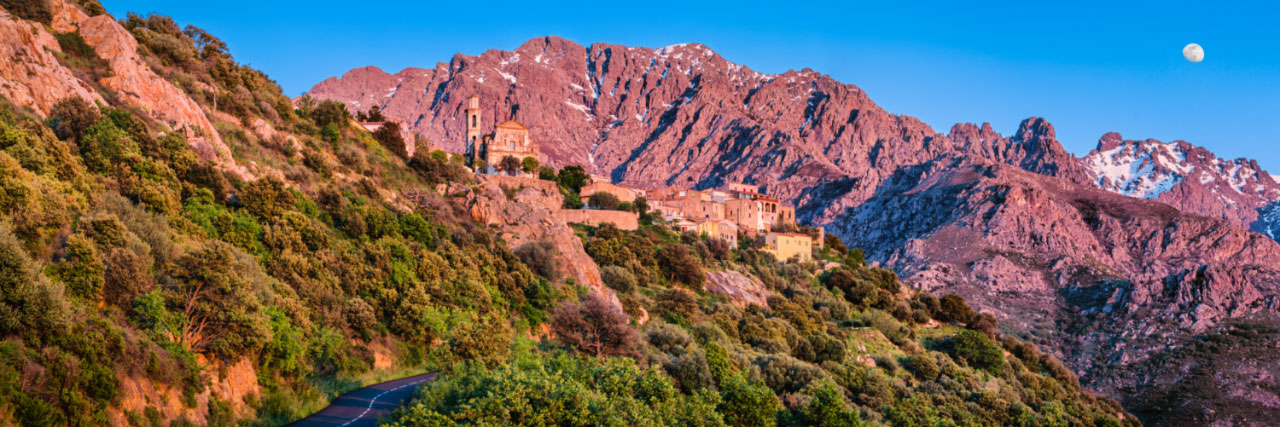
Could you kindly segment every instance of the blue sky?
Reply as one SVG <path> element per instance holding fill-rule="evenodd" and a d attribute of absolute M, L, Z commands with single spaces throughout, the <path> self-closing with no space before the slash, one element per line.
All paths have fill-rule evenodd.
<path fill-rule="evenodd" d="M 603 2 L 552 4 L 541 2 L 304 2 L 228 0 L 210 8 L 209 2 L 171 2 L 152 0 L 103 0 L 111 14 L 158 12 L 203 28 L 226 41 L 236 59 L 268 72 L 292 97 L 319 81 L 358 66 L 375 65 L 392 73 L 408 66 L 430 67 L 459 53 L 476 54 L 492 48 L 511 50 L 530 38 L 553 34 L 584 44 L 602 42 L 653 47 L 685 42 L 702 42 L 729 60 L 769 74 L 807 67 L 861 87 L 890 112 L 917 116 L 943 133 L 955 122 L 990 122 L 1000 133 L 1012 133 L 1021 119 L 1034 115 L 1049 118 L 1068 150 L 1084 155 L 1106 131 L 1119 131 L 1127 138 L 1184 139 L 1227 157 L 1253 157 L 1273 173 L 1280 174 L 1280 29 L 1280 6 L 1264 3 L 1191 2 L 1073 2 L 1069 6 L 1037 2 L 988 2 L 978 5 L 955 2 L 696 2 L 680 5 L 663 2 Z M 1192 41 L 1204 46 L 1207 58 L 1197 65 L 1182 58 L 1181 48 Z"/>

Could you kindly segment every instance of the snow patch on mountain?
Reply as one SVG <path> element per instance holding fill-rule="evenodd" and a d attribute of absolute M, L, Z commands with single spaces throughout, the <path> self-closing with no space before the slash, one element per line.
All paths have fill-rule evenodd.
<path fill-rule="evenodd" d="M 1186 155 L 1175 143 L 1155 143 L 1143 147 L 1125 144 L 1103 151 L 1096 150 L 1084 159 L 1085 167 L 1094 174 L 1096 185 L 1106 190 L 1134 197 L 1153 199 L 1168 191 L 1184 179 L 1195 167 L 1185 163 Z"/>

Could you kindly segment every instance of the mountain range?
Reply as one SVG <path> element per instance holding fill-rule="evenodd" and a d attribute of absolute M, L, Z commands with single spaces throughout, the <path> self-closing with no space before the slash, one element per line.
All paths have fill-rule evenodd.
<path fill-rule="evenodd" d="M 449 62 L 390 74 L 374 67 L 358 68 L 315 85 L 306 96 L 341 101 L 354 111 L 376 106 L 445 151 L 463 151 L 463 101 L 473 93 L 482 99 L 484 129 L 511 118 L 527 125 L 551 165 L 578 165 L 621 184 L 645 188 L 671 185 L 701 189 L 736 181 L 751 183 L 794 204 L 801 222 L 822 226 L 917 288 L 961 295 L 997 316 L 1008 329 L 1052 348 L 1080 373 L 1086 385 L 1118 398 L 1147 421 L 1172 422 L 1213 410 L 1250 417 L 1280 410 L 1275 368 L 1250 363 L 1253 352 L 1224 350 L 1211 366 L 1196 350 L 1204 340 L 1231 333 L 1238 323 L 1272 325 L 1280 290 L 1280 246 L 1273 240 L 1280 227 L 1280 184 L 1251 159 L 1226 160 L 1184 141 L 1126 140 L 1112 132 L 1101 137 L 1096 149 L 1081 158 L 1065 151 L 1048 119 L 1029 117 L 1010 135 L 999 134 L 988 124 L 957 124 L 945 135 L 913 117 L 886 112 L 861 89 L 808 69 L 768 75 L 728 61 L 707 47 L 689 43 L 653 49 L 598 43 L 585 46 L 557 37 L 539 37 L 512 51 L 490 50 L 476 56 L 457 54 Z M 1199 386 L 1169 392 L 1169 380 L 1184 381 L 1198 369 L 1213 370 Z M 1223 382 L 1247 369 L 1266 371 L 1259 381 Z"/>

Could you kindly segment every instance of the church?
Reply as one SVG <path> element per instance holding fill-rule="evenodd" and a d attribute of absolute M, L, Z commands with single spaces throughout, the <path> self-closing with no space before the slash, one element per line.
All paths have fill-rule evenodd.
<path fill-rule="evenodd" d="M 473 168 L 480 166 L 485 168 L 476 172 L 493 173 L 498 169 L 503 158 L 510 156 L 521 162 L 526 158 L 531 157 L 538 161 L 539 146 L 529 137 L 529 129 L 515 120 L 509 120 L 497 125 L 493 133 L 483 134 L 480 127 L 482 122 L 478 96 L 472 95 L 467 100 L 466 116 L 467 136 L 465 155 Z M 482 160 L 483 164 L 479 165 L 476 160 Z"/>

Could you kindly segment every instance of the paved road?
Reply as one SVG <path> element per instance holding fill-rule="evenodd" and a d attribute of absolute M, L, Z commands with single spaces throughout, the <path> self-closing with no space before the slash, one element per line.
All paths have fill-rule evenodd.
<path fill-rule="evenodd" d="M 324 409 L 310 416 L 290 424 L 290 426 L 307 427 L 346 427 L 377 426 L 378 418 L 387 415 L 412 395 L 418 384 L 436 379 L 436 373 L 426 373 L 377 384 L 356 390 L 340 396 Z"/>

